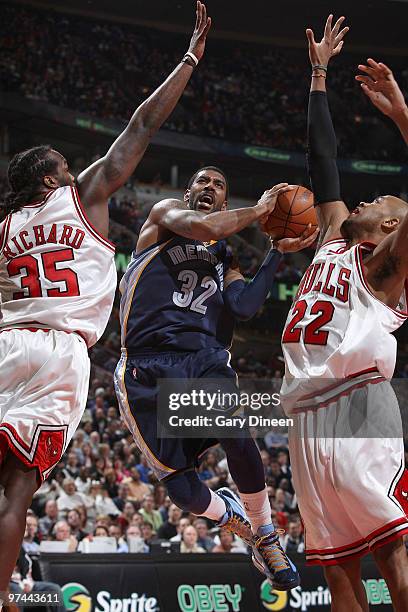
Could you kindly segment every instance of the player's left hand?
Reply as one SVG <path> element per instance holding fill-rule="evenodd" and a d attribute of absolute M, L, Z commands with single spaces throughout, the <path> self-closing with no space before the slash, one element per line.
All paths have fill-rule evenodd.
<path fill-rule="evenodd" d="M 188 51 L 192 53 L 200 60 L 204 53 L 207 35 L 211 25 L 211 18 L 207 16 L 207 12 L 205 4 L 197 0 L 196 19 L 195 28 L 191 39 Z"/>
<path fill-rule="evenodd" d="M 327 66 L 331 58 L 339 54 L 342 48 L 344 43 L 343 39 L 349 30 L 348 25 L 340 30 L 345 18 L 344 16 L 340 17 L 333 26 L 333 16 L 331 13 L 326 22 L 323 39 L 320 42 L 316 42 L 313 30 L 307 27 L 306 33 L 309 45 L 309 57 L 312 66 L 317 65 Z"/>
<path fill-rule="evenodd" d="M 359 81 L 364 92 L 374 105 L 384 114 L 394 118 L 405 111 L 407 106 L 402 92 L 398 85 L 390 68 L 382 63 L 378 63 L 370 57 L 366 65 L 362 64 L 358 65 L 359 70 L 365 73 L 365 75 L 358 75 L 354 78 Z"/>
<path fill-rule="evenodd" d="M 294 252 L 300 251 L 313 245 L 317 238 L 319 234 L 319 228 L 314 229 L 310 223 L 299 237 L 295 238 L 283 238 L 279 240 L 274 240 L 273 245 L 276 249 L 283 253 Z"/>

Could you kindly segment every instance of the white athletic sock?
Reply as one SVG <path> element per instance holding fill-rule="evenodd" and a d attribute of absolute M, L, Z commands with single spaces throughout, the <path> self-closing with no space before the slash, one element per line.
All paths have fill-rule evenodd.
<path fill-rule="evenodd" d="M 223 499 L 218 495 L 211 490 L 210 489 L 211 500 L 209 505 L 205 512 L 198 516 L 203 516 L 215 521 L 220 521 L 226 512 L 226 505 Z"/>
<path fill-rule="evenodd" d="M 244 493 L 238 492 L 248 517 L 254 534 L 257 534 L 259 528 L 268 525 L 273 525 L 271 515 L 271 509 L 266 486 L 265 489 L 256 493 Z"/>

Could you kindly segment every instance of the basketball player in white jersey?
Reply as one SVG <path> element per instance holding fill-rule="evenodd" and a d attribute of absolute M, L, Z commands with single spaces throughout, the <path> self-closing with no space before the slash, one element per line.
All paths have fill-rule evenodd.
<path fill-rule="evenodd" d="M 370 202 L 362 202 L 350 213 L 341 198 L 336 160 L 336 141 L 326 97 L 325 79 L 330 58 L 341 50 L 348 27 L 341 29 L 344 18 L 339 19 L 333 27 L 330 15 L 322 42 L 316 44 L 312 30 L 307 30 L 312 76 L 308 123 L 308 161 L 321 235 L 321 246 L 303 278 L 288 317 L 282 340 L 286 369 L 282 392 L 282 401 L 286 412 L 294 416 L 295 425 L 290 434 L 290 449 L 295 489 L 305 528 L 307 562 L 323 565 L 332 596 L 332 611 L 368 610 L 367 598 L 361 578 L 360 557 L 372 551 L 379 569 L 387 584 L 396 610 L 408 611 L 408 563 L 403 538 L 408 532 L 408 522 L 401 485 L 404 468 L 404 454 L 401 419 L 397 400 L 390 384 L 396 362 L 396 340 L 390 333 L 403 324 L 408 316 L 405 293 L 406 278 L 408 273 L 408 204 L 395 196 L 381 196 Z M 400 128 L 408 139 L 406 103 Z M 368 79 L 365 85 L 372 96 L 376 93 Z M 366 71 L 370 77 L 374 75 L 369 66 Z"/>
<path fill-rule="evenodd" d="M 196 24 L 188 51 L 180 63 L 161 86 L 137 109 L 126 128 L 103 157 L 79 175 L 76 184 L 64 157 L 46 145 L 16 154 L 8 168 L 10 191 L 0 209 L 0 286 L 1 302 L 0 325 L 0 593 L 6 591 L 24 533 L 26 513 L 36 489 L 59 461 L 80 421 L 86 402 L 89 379 L 89 361 L 87 351 L 102 335 L 110 314 L 116 287 L 114 247 L 108 240 L 108 198 L 129 179 L 141 159 L 152 136 L 172 112 L 204 51 L 206 38 L 211 22 L 202 3 L 197 2 Z"/>

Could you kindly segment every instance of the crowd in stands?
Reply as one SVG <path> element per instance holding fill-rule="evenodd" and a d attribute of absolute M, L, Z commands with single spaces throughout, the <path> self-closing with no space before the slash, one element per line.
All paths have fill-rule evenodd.
<path fill-rule="evenodd" d="M 36 494 L 27 518 L 23 547 L 28 554 L 35 554 L 45 549 L 44 543 L 50 541 L 65 542 L 67 552 L 89 552 L 91 543 L 100 536 L 114 538 L 117 553 L 159 551 L 164 546 L 181 553 L 196 552 L 200 553 L 247 552 L 243 542 L 225 530 L 216 528 L 210 521 L 184 513 L 170 501 L 165 485 L 157 481 L 144 457 L 120 419 L 112 387 L 94 387 L 100 382 L 93 379 L 85 415 L 68 450 L 48 481 L 43 484 Z M 273 518 L 278 526 L 287 530 L 281 541 L 287 550 L 303 551 L 303 535 L 291 479 L 291 473 L 286 438 L 279 439 L 267 435 L 259 440 Z M 223 451 L 216 447 L 207 452 L 199 468 L 199 476 L 212 490 L 226 485 L 234 488 Z"/>
<path fill-rule="evenodd" d="M 179 61 L 185 50 L 188 39 L 184 36 L 123 24 L 117 24 L 15 5 L 5 5 L 1 24 L 0 85 L 3 91 L 16 92 L 28 98 L 54 104 L 102 118 L 127 121 L 135 108 L 161 81 Z M 305 50 L 279 48 L 239 42 L 212 40 L 203 63 L 196 72 L 177 108 L 164 127 L 176 131 L 292 150 L 304 150 L 307 100 L 310 71 Z M 338 58 L 329 75 L 332 107 L 342 156 L 407 161 L 405 147 L 365 98 L 354 79 L 357 64 L 366 58 L 345 55 Z M 408 71 L 400 59 L 393 57 L 391 62 L 405 93 L 408 87 Z"/>

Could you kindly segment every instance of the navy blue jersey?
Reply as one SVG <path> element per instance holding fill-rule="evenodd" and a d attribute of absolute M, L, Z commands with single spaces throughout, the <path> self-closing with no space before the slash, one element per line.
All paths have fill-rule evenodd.
<path fill-rule="evenodd" d="M 219 330 L 220 318 L 224 307 L 222 293 L 225 273 L 230 261 L 230 254 L 224 240 L 209 245 L 199 241 L 175 236 L 167 241 L 155 244 L 137 254 L 134 253 L 120 285 L 122 295 L 120 313 L 122 332 L 122 346 L 127 348 L 130 353 L 151 353 L 174 351 L 197 351 L 206 348 L 218 348 L 223 346 Z"/>

